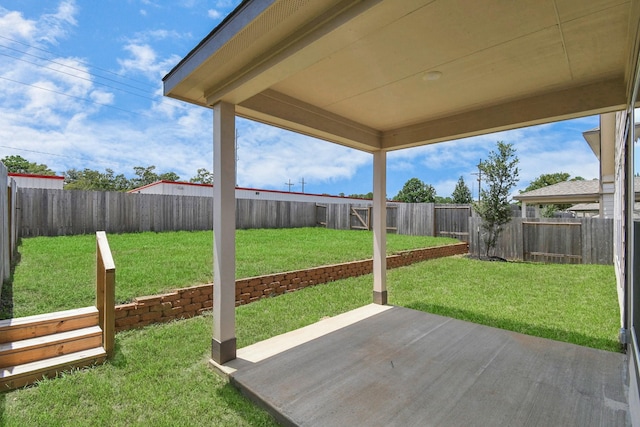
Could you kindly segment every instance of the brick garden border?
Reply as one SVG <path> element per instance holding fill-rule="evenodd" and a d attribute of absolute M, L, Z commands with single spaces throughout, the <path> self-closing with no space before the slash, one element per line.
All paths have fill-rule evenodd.
<path fill-rule="evenodd" d="M 165 294 L 135 298 L 133 302 L 115 306 L 116 332 L 145 326 L 154 323 L 166 322 L 177 319 L 193 317 L 211 309 L 213 305 L 213 287 L 211 283 L 180 289 Z M 263 298 L 279 295 L 314 285 L 331 282 L 337 280 L 369 274 L 372 272 L 373 260 L 364 260 L 275 274 L 236 280 L 236 306 L 253 302 Z M 426 260 L 468 253 L 468 243 L 463 242 L 454 244 L 404 251 L 387 257 L 387 268 L 392 269 Z"/>

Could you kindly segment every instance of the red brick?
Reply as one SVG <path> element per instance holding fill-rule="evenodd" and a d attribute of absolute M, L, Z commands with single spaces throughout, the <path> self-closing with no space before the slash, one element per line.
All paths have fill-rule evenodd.
<path fill-rule="evenodd" d="M 182 307 L 173 307 L 173 308 L 165 310 L 162 313 L 163 317 L 174 317 L 180 314 L 184 311 L 184 308 Z"/>
<path fill-rule="evenodd" d="M 187 312 L 193 312 L 195 313 L 198 309 L 202 308 L 202 304 L 198 303 L 193 303 L 184 307 L 184 311 Z"/>
<path fill-rule="evenodd" d="M 138 323 L 140 320 L 140 316 L 136 315 L 135 316 L 125 317 L 127 318 L 116 319 L 116 327 L 130 325 Z"/>
<path fill-rule="evenodd" d="M 209 295 L 200 295 L 192 298 L 192 303 L 200 303 L 207 300 L 211 299 L 211 296 Z"/>
<path fill-rule="evenodd" d="M 127 317 L 129 313 L 128 310 L 120 310 L 116 309 L 115 312 L 115 319 L 119 319 L 122 318 Z"/>
<path fill-rule="evenodd" d="M 137 304 L 139 306 L 153 305 L 157 304 L 161 302 L 161 296 L 145 296 L 143 297 L 135 298 L 134 300 Z"/>
<path fill-rule="evenodd" d="M 171 302 L 179 299 L 180 297 L 178 293 L 176 292 L 173 293 L 165 294 L 161 296 L 161 301 L 164 302 Z"/>
<path fill-rule="evenodd" d="M 149 312 L 149 306 L 145 306 L 135 305 L 137 306 L 130 310 L 130 314 L 133 315 L 139 315 L 144 314 Z"/>
<path fill-rule="evenodd" d="M 140 317 L 143 321 L 154 320 L 158 319 L 162 317 L 162 312 L 151 312 L 144 314 Z"/>
<path fill-rule="evenodd" d="M 202 302 L 202 307 L 205 308 L 209 308 L 213 306 L 213 301 L 212 299 L 208 299 L 208 300 Z"/>

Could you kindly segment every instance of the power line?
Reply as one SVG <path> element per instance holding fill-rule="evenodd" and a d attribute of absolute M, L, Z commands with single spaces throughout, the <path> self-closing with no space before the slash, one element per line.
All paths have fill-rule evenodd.
<path fill-rule="evenodd" d="M 78 60 L 79 63 L 89 66 L 93 68 L 122 78 L 128 80 L 146 85 L 148 85 L 148 82 L 145 82 L 128 77 L 118 73 L 95 66 L 89 63 L 84 61 Z M 52 52 L 17 40 L 4 36 L 0 35 L 0 38 L 28 47 L 32 49 L 41 51 L 55 56 L 56 54 Z"/>
<path fill-rule="evenodd" d="M 46 58 L 35 55 L 13 48 L 0 44 L 0 47 L 20 53 L 24 55 L 45 61 L 67 68 L 99 78 L 138 90 L 143 92 L 148 93 L 147 89 L 140 88 L 136 86 L 121 82 L 117 80 L 95 74 L 89 71 L 82 69 Z M 66 73 L 62 71 L 36 63 L 28 61 L 22 58 L 5 54 L 1 54 L 6 56 L 29 63 L 33 65 L 60 72 L 79 78 L 81 77 L 75 74 Z M 84 78 L 86 80 L 92 81 L 92 80 Z"/>
<path fill-rule="evenodd" d="M 0 55 L 9 57 L 33 65 L 56 72 L 67 75 L 72 77 L 90 82 L 94 84 L 100 85 L 135 96 L 145 99 L 159 102 L 165 104 L 166 102 L 161 99 L 154 98 L 136 93 L 100 82 L 95 81 L 91 79 L 46 66 L 4 53 L 0 52 Z M 81 72 L 86 73 L 85 71 L 72 67 L 68 67 Z M 176 106 L 181 104 L 175 103 Z M 92 75 L 90 72 L 86 74 Z"/>
<path fill-rule="evenodd" d="M 72 95 L 66 93 L 43 87 L 27 83 L 22 82 L 4 77 L 0 76 L 0 79 L 23 85 L 50 92 L 65 96 L 71 98 L 110 108 L 119 110 L 124 112 L 141 116 L 146 116 L 140 113 L 134 112 L 118 107 L 109 104 L 103 103 L 98 102 L 93 100 Z"/>

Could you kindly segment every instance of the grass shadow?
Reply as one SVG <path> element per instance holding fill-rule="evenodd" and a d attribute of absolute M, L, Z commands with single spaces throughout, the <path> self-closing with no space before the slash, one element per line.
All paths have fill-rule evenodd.
<path fill-rule="evenodd" d="M 433 304 L 426 303 L 421 301 L 415 301 L 407 304 L 403 304 L 404 307 L 479 324 L 529 335 L 599 349 L 604 349 L 614 352 L 623 352 L 623 348 L 617 340 L 601 338 L 590 336 L 573 331 L 556 328 L 547 327 L 516 320 L 492 317 L 477 312 Z"/>

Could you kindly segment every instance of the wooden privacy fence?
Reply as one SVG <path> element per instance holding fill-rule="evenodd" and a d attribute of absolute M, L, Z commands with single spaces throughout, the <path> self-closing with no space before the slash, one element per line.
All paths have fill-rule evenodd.
<path fill-rule="evenodd" d="M 111 233 L 120 233 L 150 231 L 211 230 L 213 222 L 213 198 L 207 197 L 144 194 L 130 193 L 40 189 L 22 189 L 18 190 L 19 206 L 19 232 L 21 237 L 49 236 L 87 234 L 102 230 Z M 335 229 L 371 229 L 372 223 L 371 203 L 351 204 L 319 204 L 312 202 L 301 202 L 247 199 L 236 199 L 236 225 L 237 229 L 260 228 L 285 228 L 322 226 Z M 464 241 L 468 240 L 467 218 L 472 210 L 466 205 L 435 205 L 431 203 L 387 203 L 387 231 L 401 234 L 412 235 L 456 237 Z"/>
<path fill-rule="evenodd" d="M 512 260 L 517 260 L 558 263 L 613 264 L 613 219 L 583 218 L 574 219 L 514 218 L 505 227 L 499 238 L 493 255 Z M 474 217 L 469 219 L 470 237 L 470 253 L 485 255 L 485 248 L 480 227 L 481 219 Z"/>
<path fill-rule="evenodd" d="M 213 201 L 212 197 L 182 196 L 65 190 L 37 189 L 19 189 L 20 204 L 19 215 L 21 237 L 72 235 L 93 233 L 101 229 L 109 233 L 119 233 L 148 231 L 211 230 L 213 222 Z M 316 226 L 316 203 L 239 199 L 236 202 L 236 228 L 275 228 L 308 227 Z"/>

